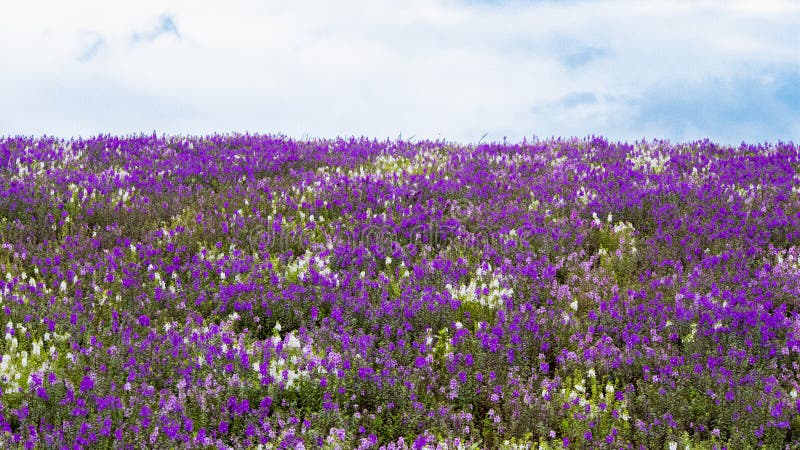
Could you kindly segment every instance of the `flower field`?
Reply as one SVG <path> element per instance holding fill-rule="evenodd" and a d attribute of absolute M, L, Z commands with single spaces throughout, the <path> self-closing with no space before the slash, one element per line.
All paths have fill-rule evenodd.
<path fill-rule="evenodd" d="M 708 141 L 680 144 L 657 141 L 626 144 L 595 138 L 464 146 L 440 142 L 381 142 L 364 139 L 298 141 L 276 136 L 220 135 L 201 137 L 101 137 L 85 140 L 0 138 L 0 448 L 177 448 L 680 449 L 800 448 L 800 147 L 794 144 L 720 146 Z"/>

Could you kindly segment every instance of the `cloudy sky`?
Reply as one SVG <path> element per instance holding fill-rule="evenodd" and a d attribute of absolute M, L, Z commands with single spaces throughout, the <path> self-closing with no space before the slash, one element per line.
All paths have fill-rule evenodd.
<path fill-rule="evenodd" d="M 370 0 L 359 1 L 297 0 L 209 2 L 204 0 L 74 1 L 5 1 L 0 10 L 0 134 L 54 135 L 66 137 L 137 133 L 196 134 L 243 132 L 283 134 L 297 138 L 362 135 L 378 138 L 444 139 L 464 143 L 569 136 L 605 135 L 613 140 L 664 139 L 683 141 L 708 137 L 724 143 L 800 140 L 800 2 L 791 0 L 722 1 Z"/>

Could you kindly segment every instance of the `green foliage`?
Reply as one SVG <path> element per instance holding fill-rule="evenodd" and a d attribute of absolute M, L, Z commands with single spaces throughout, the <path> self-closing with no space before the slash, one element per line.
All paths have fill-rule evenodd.
<path fill-rule="evenodd" d="M 493 322 L 497 312 L 487 305 L 483 305 L 475 301 L 462 301 L 457 311 L 457 321 L 467 324 L 473 324 L 473 329 L 477 330 L 478 325 L 482 322 L 491 323 Z"/>

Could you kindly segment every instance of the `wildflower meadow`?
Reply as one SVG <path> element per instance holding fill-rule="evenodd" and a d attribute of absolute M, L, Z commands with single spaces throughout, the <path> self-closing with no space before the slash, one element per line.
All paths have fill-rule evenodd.
<path fill-rule="evenodd" d="M 0 447 L 13 449 L 146 448 L 269 449 L 695 449 L 800 448 L 800 148 L 794 143 L 724 146 L 708 141 L 615 143 L 599 137 L 469 145 L 347 138 L 298 140 L 280 136 L 236 134 L 195 137 L 139 136 L 74 139 L 3 137 L 0 145 Z"/>

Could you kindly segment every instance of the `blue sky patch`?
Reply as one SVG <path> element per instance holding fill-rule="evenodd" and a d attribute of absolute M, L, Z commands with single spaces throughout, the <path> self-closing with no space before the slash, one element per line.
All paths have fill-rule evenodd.
<path fill-rule="evenodd" d="M 737 130 L 742 139 L 760 141 L 770 136 L 791 136 L 792 132 L 800 123 L 800 72 L 795 68 L 763 68 L 746 74 L 715 78 L 709 78 L 699 82 L 677 82 L 656 86 L 646 91 L 636 103 L 638 110 L 636 121 L 644 128 L 655 126 L 667 130 L 668 134 L 686 139 L 705 137 L 728 141 L 731 130 Z"/>
<path fill-rule="evenodd" d="M 582 46 L 569 51 L 561 57 L 562 62 L 568 67 L 572 69 L 577 69 L 589 64 L 596 60 L 606 56 L 610 53 L 603 48 L 592 46 Z"/>
<path fill-rule="evenodd" d="M 179 39 L 181 37 L 177 27 L 172 16 L 164 15 L 158 19 L 157 23 L 150 31 L 144 32 L 134 32 L 131 36 L 130 40 L 131 44 L 137 44 L 143 42 L 152 42 L 162 36 L 168 35 L 172 35 Z"/>
<path fill-rule="evenodd" d="M 82 62 L 89 61 L 95 58 L 98 54 L 105 44 L 105 38 L 99 34 L 95 34 L 88 45 L 85 46 L 81 52 L 77 57 L 77 60 Z"/>

